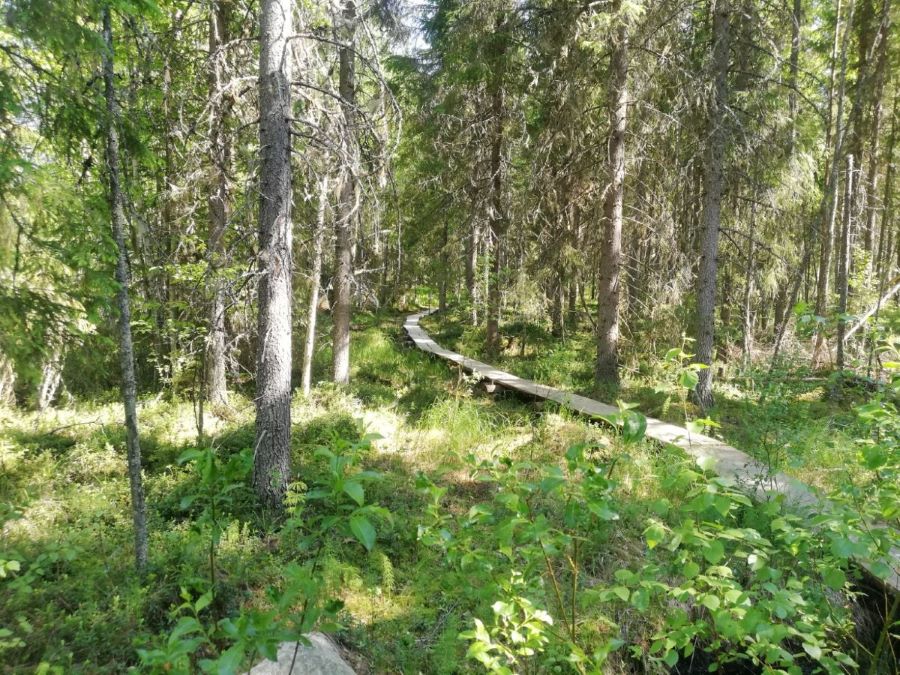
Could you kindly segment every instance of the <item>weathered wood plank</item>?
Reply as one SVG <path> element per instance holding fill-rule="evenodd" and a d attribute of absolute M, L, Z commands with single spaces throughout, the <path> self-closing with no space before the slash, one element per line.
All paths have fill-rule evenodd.
<path fill-rule="evenodd" d="M 660 443 L 674 445 L 696 460 L 702 467 L 730 480 L 759 500 L 767 499 L 772 493 L 782 495 L 791 507 L 809 514 L 817 513 L 828 506 L 827 502 L 800 481 L 780 472 L 772 472 L 769 467 L 718 439 L 706 435 L 693 433 L 685 428 L 647 417 L 647 437 Z M 428 310 L 407 316 L 404 328 L 411 341 L 420 349 L 457 364 L 467 371 L 504 388 L 516 391 L 530 397 L 552 401 L 593 419 L 618 413 L 618 408 L 586 397 L 521 378 L 492 366 L 448 350 L 436 343 L 419 324 L 420 319 L 437 310 Z M 900 591 L 900 550 L 892 550 L 893 576 L 885 581 L 886 587 L 896 593 Z M 868 563 L 860 561 L 861 565 L 871 572 Z"/>

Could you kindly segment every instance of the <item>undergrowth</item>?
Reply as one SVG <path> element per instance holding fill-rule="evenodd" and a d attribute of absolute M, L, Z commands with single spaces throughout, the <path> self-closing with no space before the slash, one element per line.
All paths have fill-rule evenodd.
<path fill-rule="evenodd" d="M 845 515 L 805 522 L 775 501 L 754 505 L 730 484 L 706 474 L 677 451 L 643 441 L 640 415 L 624 410 L 612 425 L 587 423 L 562 410 L 483 392 L 469 377 L 401 344 L 397 316 L 362 316 L 354 331 L 352 384 L 346 390 L 320 384 L 309 399 L 294 399 L 293 481 L 284 518 L 272 521 L 259 509 L 247 484 L 253 433 L 253 402 L 235 392 L 227 409 L 207 413 L 200 439 L 191 402 L 147 397 L 139 407 L 150 518 L 150 571 L 144 581 L 133 575 L 127 481 L 119 406 L 82 402 L 45 414 L 0 410 L 0 669 L 4 672 L 243 672 L 285 640 L 293 640 L 314 628 L 331 632 L 361 671 L 393 673 L 520 672 L 805 672 L 887 668 L 892 644 L 876 621 L 865 624 L 850 556 L 876 558 L 892 540 L 886 535 L 859 538 L 858 494 L 845 492 Z M 864 469 L 896 482 L 896 419 L 886 401 L 877 402 L 848 422 L 868 441 L 858 449 Z M 896 519 L 896 488 L 878 495 L 882 519 Z"/>

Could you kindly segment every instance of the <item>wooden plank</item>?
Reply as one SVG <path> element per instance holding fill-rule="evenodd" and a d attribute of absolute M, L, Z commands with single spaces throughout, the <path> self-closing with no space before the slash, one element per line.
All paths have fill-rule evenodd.
<path fill-rule="evenodd" d="M 829 507 L 827 503 L 802 482 L 781 472 L 772 472 L 769 467 L 722 441 L 706 435 L 693 433 L 685 428 L 648 417 L 646 436 L 660 443 L 676 446 L 692 457 L 705 469 L 711 470 L 721 477 L 731 479 L 739 487 L 760 500 L 766 499 L 773 493 L 784 495 L 786 502 L 793 508 L 811 515 Z M 571 410 L 595 419 L 619 413 L 618 408 L 583 396 L 524 379 L 486 364 L 451 351 L 437 344 L 418 323 L 422 318 L 437 310 L 432 309 L 409 315 L 404 322 L 404 328 L 411 341 L 420 349 L 457 364 L 466 371 L 500 386 L 534 398 L 553 401 Z M 894 592 L 900 592 L 900 550 L 895 549 L 891 552 L 893 575 L 883 583 Z M 870 565 L 860 560 L 861 565 L 871 572 Z"/>

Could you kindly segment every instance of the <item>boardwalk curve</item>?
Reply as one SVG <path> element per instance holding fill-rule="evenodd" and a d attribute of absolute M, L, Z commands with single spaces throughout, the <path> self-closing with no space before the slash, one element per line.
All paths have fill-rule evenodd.
<path fill-rule="evenodd" d="M 676 446 L 692 457 L 705 469 L 711 470 L 721 477 L 733 480 L 740 488 L 760 500 L 774 493 L 784 495 L 786 501 L 793 509 L 808 513 L 819 512 L 828 505 L 804 483 L 781 472 L 773 472 L 769 467 L 741 451 L 714 437 L 693 433 L 682 427 L 648 417 L 646 436 L 654 441 Z M 593 418 L 618 413 L 618 408 L 577 394 L 524 379 L 485 363 L 463 356 L 437 344 L 419 324 L 421 319 L 437 310 L 431 309 L 408 315 L 403 326 L 409 341 L 421 350 L 458 365 L 466 371 L 502 388 L 511 390 L 532 398 L 553 401 L 573 411 Z M 892 576 L 882 582 L 894 593 L 900 593 L 900 551 L 893 550 Z M 868 570 L 868 563 L 858 561 Z"/>

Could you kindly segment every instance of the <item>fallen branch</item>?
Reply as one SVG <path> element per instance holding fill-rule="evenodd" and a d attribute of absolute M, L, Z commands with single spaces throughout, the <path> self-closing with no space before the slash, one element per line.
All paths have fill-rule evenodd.
<path fill-rule="evenodd" d="M 896 293 L 900 290 L 900 276 L 897 276 L 889 283 L 894 284 L 887 293 L 879 299 L 877 303 L 861 317 L 859 321 L 845 334 L 843 338 L 845 342 L 859 329 L 863 326 L 868 319 L 879 310 L 882 305 Z"/>

